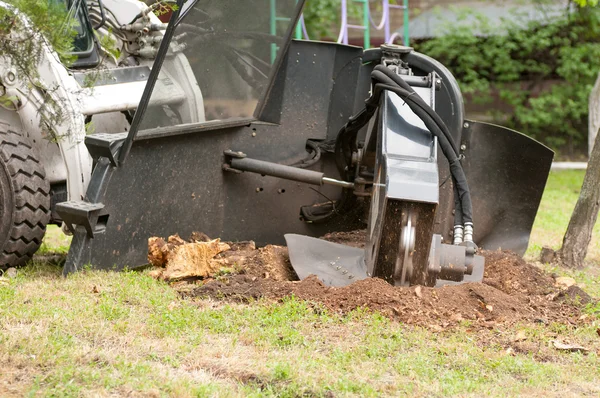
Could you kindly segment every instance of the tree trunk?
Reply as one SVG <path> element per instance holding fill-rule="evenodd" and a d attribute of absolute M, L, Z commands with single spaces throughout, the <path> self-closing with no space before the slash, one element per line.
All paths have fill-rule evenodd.
<path fill-rule="evenodd" d="M 588 106 L 589 110 L 588 125 L 588 156 L 591 157 L 592 151 L 597 133 L 600 128 L 600 74 L 596 81 L 589 98 L 589 102 Z"/>
<path fill-rule="evenodd" d="M 565 235 L 563 239 L 563 244 L 558 254 L 561 261 L 564 266 L 572 268 L 582 268 L 591 238 L 593 228 L 596 222 L 600 205 L 600 134 L 598 134 L 598 127 L 594 123 L 590 122 L 590 128 L 595 128 L 594 134 L 595 138 L 593 147 L 591 151 L 586 172 L 578 201 L 573 212 Z M 589 103 L 590 120 L 596 120 L 600 111 L 600 73 L 590 96 Z"/>

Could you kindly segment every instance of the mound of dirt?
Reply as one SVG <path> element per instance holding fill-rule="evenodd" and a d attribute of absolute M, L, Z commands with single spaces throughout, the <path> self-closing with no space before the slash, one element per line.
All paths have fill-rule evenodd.
<path fill-rule="evenodd" d="M 556 288 L 554 279 L 549 275 L 533 265 L 528 264 L 521 258 L 509 252 L 497 251 L 484 251 L 485 263 L 484 283 L 508 294 L 518 293 L 528 295 L 542 295 L 551 294 Z"/>
<path fill-rule="evenodd" d="M 419 286 L 407 287 L 395 287 L 378 278 L 369 278 L 341 288 L 326 287 L 314 275 L 299 282 L 290 265 L 285 247 L 269 246 L 256 250 L 253 244 L 246 243 L 239 247 L 231 243 L 232 250 L 218 255 L 237 265 L 237 273 L 206 281 L 198 281 L 199 287 L 181 289 L 181 295 L 243 302 L 260 298 L 278 300 L 291 295 L 341 313 L 347 313 L 358 308 L 367 308 L 404 323 L 442 329 L 467 321 L 482 327 L 492 327 L 498 324 L 509 324 L 517 322 L 561 323 L 576 324 L 582 321 L 581 307 L 594 300 L 578 287 L 572 286 L 567 289 L 558 287 L 551 276 L 512 253 L 498 251 L 481 253 L 486 257 L 486 269 L 483 282 L 433 288 Z M 336 235 L 326 235 L 329 240 L 346 243 L 357 240 L 357 234 Z"/>

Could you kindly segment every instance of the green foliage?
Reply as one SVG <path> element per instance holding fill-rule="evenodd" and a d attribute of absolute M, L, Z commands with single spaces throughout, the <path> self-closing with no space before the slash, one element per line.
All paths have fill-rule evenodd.
<path fill-rule="evenodd" d="M 121 52 L 119 48 L 118 49 L 116 45 L 116 41 L 112 34 L 112 28 L 108 27 L 108 35 L 101 35 L 96 32 L 94 32 L 97 40 L 101 48 L 105 50 L 108 54 L 117 59 L 121 56 Z"/>
<path fill-rule="evenodd" d="M 575 4 L 576 3 L 581 7 L 590 6 L 594 6 L 598 5 L 598 0 L 575 0 Z"/>
<path fill-rule="evenodd" d="M 307 0 L 304 6 L 303 13 L 307 30 L 310 38 L 314 40 L 318 40 L 322 38 L 336 38 L 339 33 L 341 14 L 341 4 L 340 0 Z M 350 0 L 348 3 L 348 17 L 356 18 L 361 15 L 361 4 Z"/>
<path fill-rule="evenodd" d="M 74 20 L 69 16 L 63 2 L 52 0 L 31 1 L 27 0 L 6 0 L 9 7 L 0 7 L 0 54 L 7 59 L 14 70 L 16 78 L 40 94 L 42 99 L 39 111 L 40 119 L 40 127 L 46 131 L 53 141 L 59 139 L 51 127 L 63 121 L 66 117 L 63 107 L 53 96 L 58 87 L 49 87 L 40 79 L 38 69 L 42 60 L 45 42 L 55 50 L 63 64 L 69 65 L 75 59 L 71 52 L 74 37 L 76 33 L 73 28 Z M 7 96 L 1 96 L 0 101 L 10 109 L 18 109 L 19 101 L 14 102 Z"/>
<path fill-rule="evenodd" d="M 15 40 L 9 40 L 9 36 L 14 28 L 21 28 L 21 22 L 17 16 L 16 10 L 27 16 L 31 24 L 29 33 L 32 38 L 40 34 L 48 41 L 50 45 L 59 55 L 62 62 L 68 63 L 74 60 L 71 54 L 73 42 L 73 38 L 76 33 L 72 27 L 72 23 L 67 17 L 67 11 L 64 3 L 59 1 L 45 0 L 32 1 L 28 0 L 5 0 L 6 3 L 14 7 L 13 9 L 8 9 L 0 7 L 0 35 L 3 45 Z M 39 44 L 35 41 L 28 42 L 24 39 L 20 44 L 23 50 L 29 50 L 34 53 L 40 52 L 37 48 Z"/>
<path fill-rule="evenodd" d="M 588 97 L 600 68 L 600 44 L 597 39 L 600 35 L 600 10 L 596 7 L 577 8 L 575 12 L 542 21 L 519 25 L 520 17 L 518 8 L 514 10 L 514 17 L 494 27 L 486 17 L 472 13 L 476 22 L 469 25 L 453 26 L 444 35 L 421 44 L 417 49 L 428 54 L 448 66 L 459 82 L 463 93 L 470 94 L 469 99 L 481 103 L 490 103 L 496 95 L 509 106 L 510 112 L 491 111 L 495 120 L 521 131 L 557 149 L 573 150 L 576 146 L 583 147 L 587 136 Z"/>

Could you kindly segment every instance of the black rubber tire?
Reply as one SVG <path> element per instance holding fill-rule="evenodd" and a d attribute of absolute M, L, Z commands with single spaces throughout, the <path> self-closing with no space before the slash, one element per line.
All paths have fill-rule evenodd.
<path fill-rule="evenodd" d="M 29 261 L 40 246 L 46 230 L 46 225 L 50 219 L 50 183 L 46 180 L 44 170 L 33 149 L 21 135 L 6 128 L 6 125 L 0 124 L 0 269 L 23 266 Z"/>

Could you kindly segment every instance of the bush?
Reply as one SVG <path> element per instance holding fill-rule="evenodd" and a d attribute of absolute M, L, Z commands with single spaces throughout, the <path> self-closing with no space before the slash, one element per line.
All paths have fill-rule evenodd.
<path fill-rule="evenodd" d="M 596 7 L 573 8 L 572 12 L 541 22 L 530 22 L 523 27 L 517 23 L 519 19 L 518 10 L 510 21 L 503 21 L 494 28 L 484 16 L 476 15 L 477 23 L 466 26 L 452 26 L 444 35 L 420 44 L 417 49 L 437 59 L 448 67 L 458 80 L 462 90 L 468 97 L 481 103 L 490 103 L 496 93 L 513 111 L 508 115 L 492 110 L 488 111 L 495 120 L 525 133 L 564 153 L 585 151 L 587 140 L 588 97 L 600 69 L 600 10 Z M 482 32 L 481 36 L 475 36 L 474 32 Z"/>

